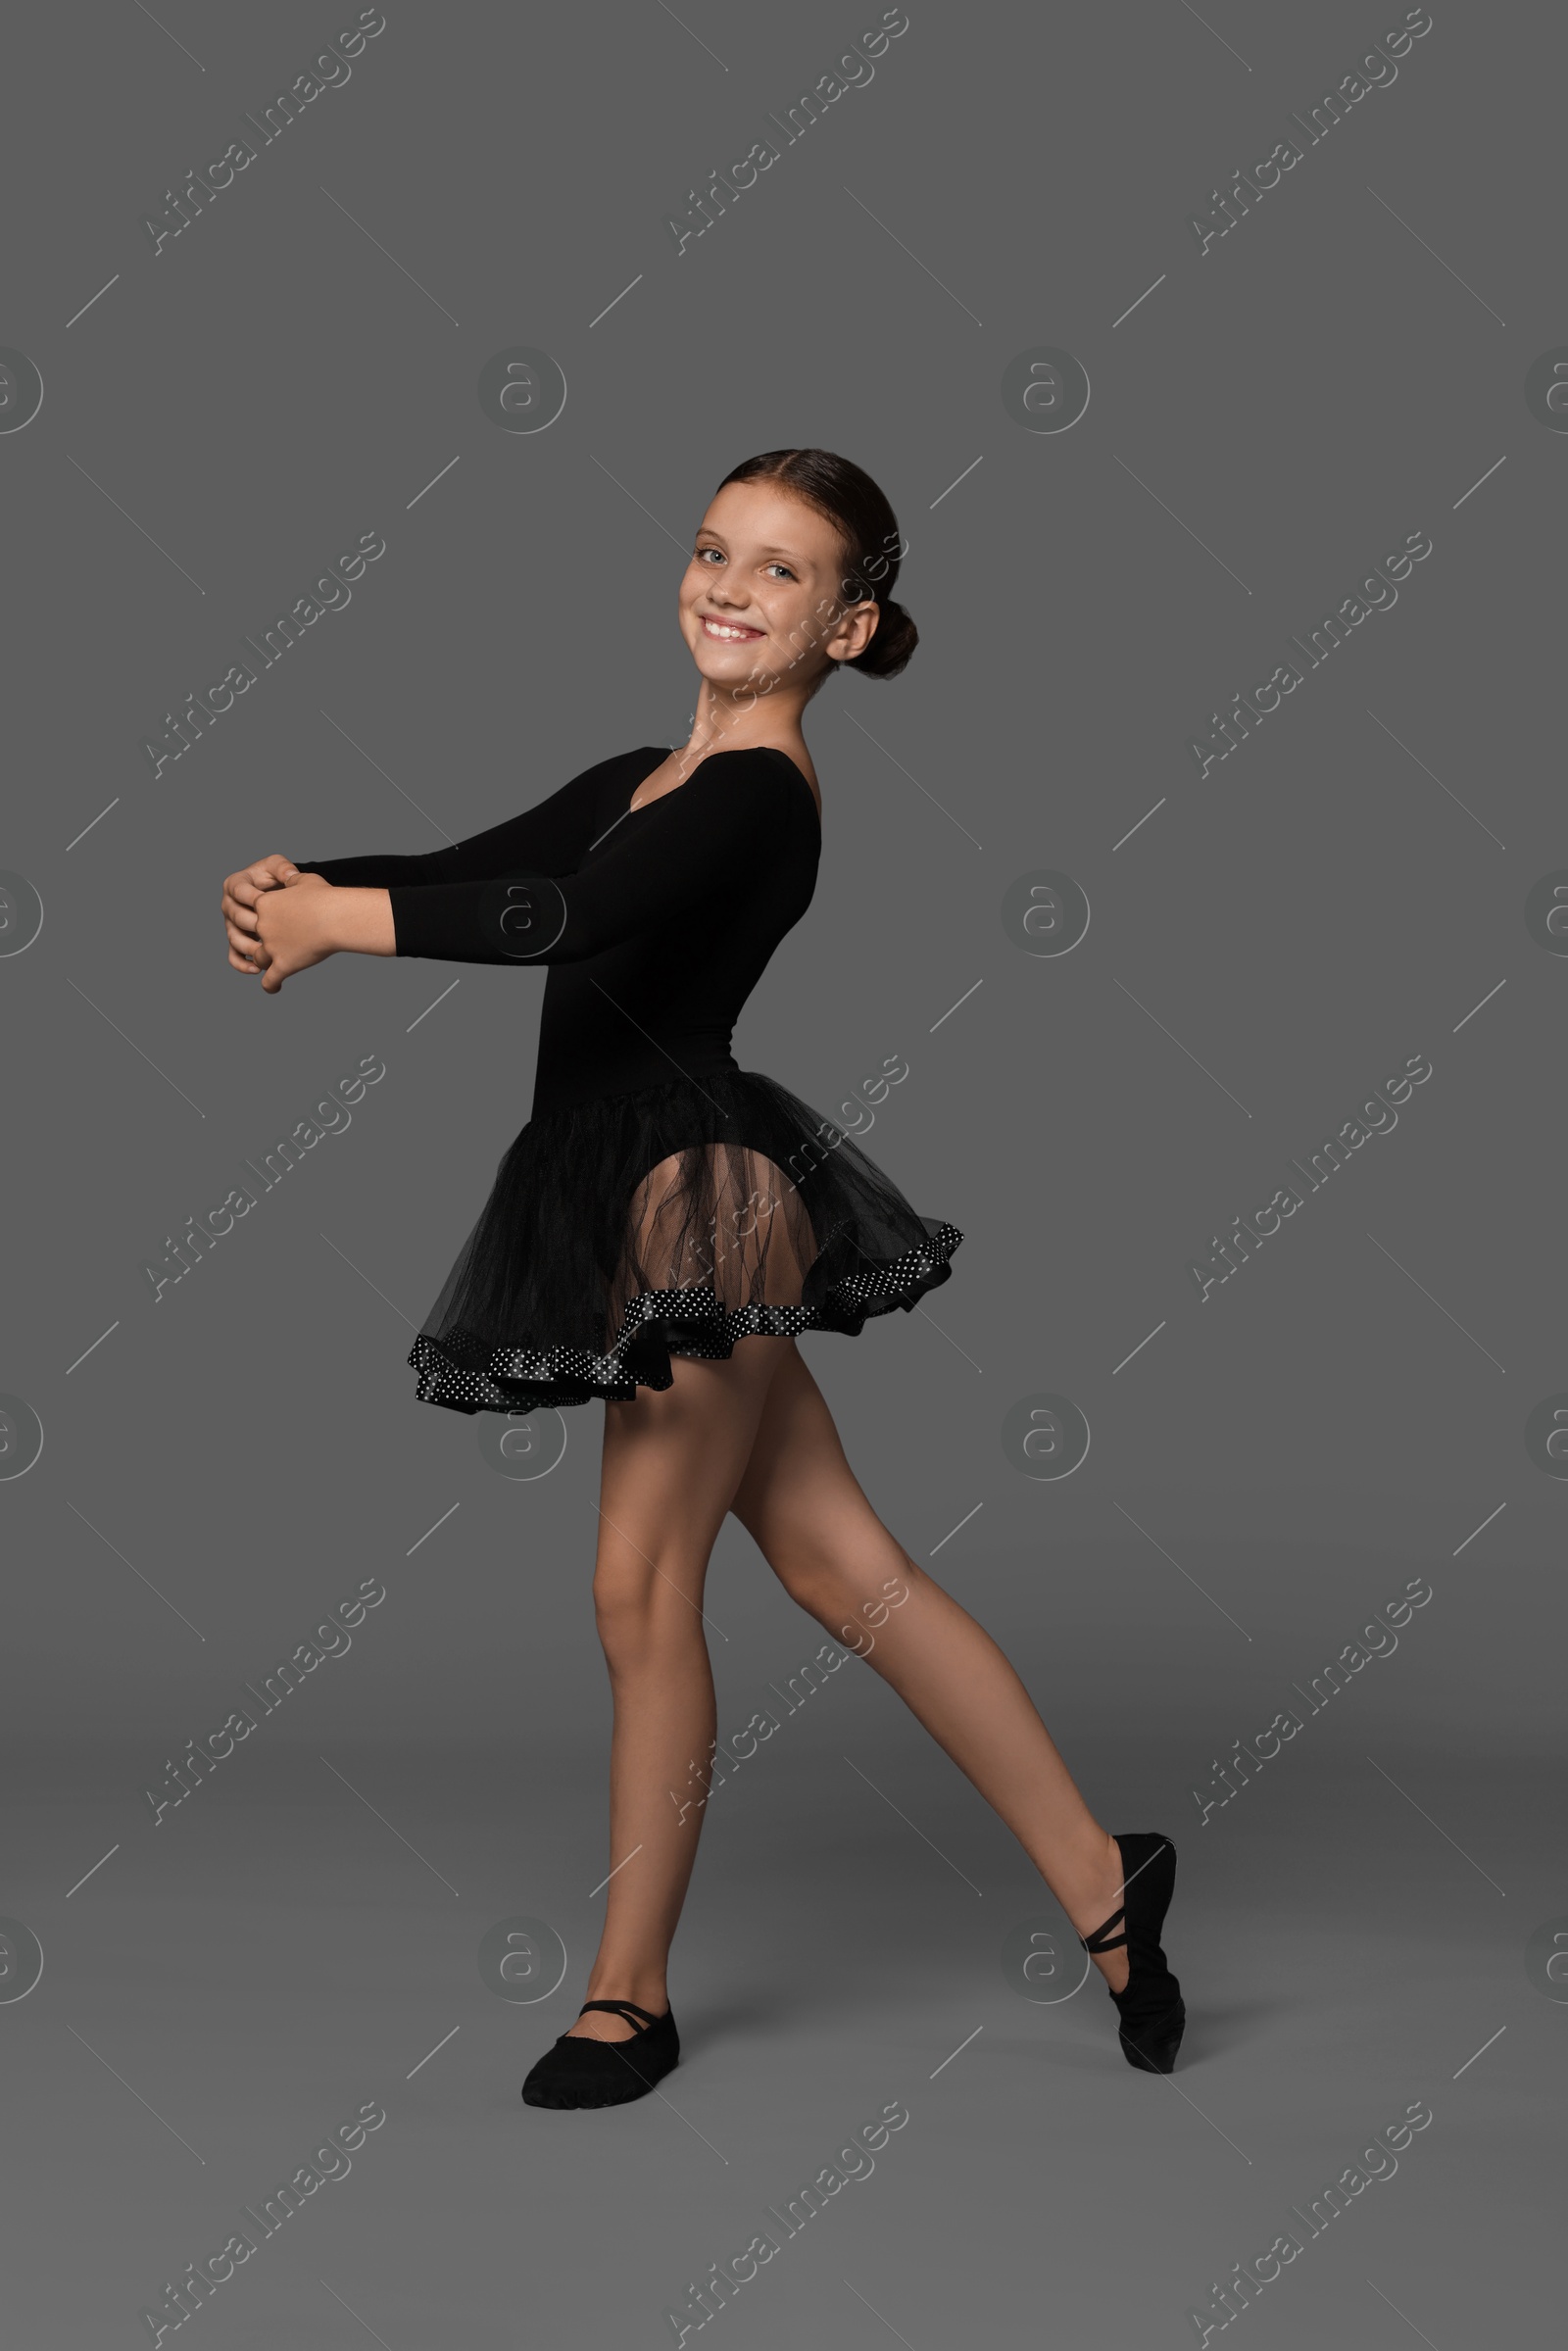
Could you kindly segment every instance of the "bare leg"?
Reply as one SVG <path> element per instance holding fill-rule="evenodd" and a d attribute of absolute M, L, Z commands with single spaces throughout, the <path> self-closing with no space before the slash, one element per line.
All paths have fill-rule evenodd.
<path fill-rule="evenodd" d="M 614 1703 L 611 1773 L 611 1877 L 604 1929 L 585 1996 L 627 1999 L 657 2015 L 664 2013 L 666 1959 L 695 1858 L 716 1723 L 714 1691 L 700 1604 L 710 1551 L 753 1445 L 769 1384 L 784 1363 L 784 1344 L 773 1338 L 740 1339 L 729 1361 L 675 1360 L 672 1389 L 606 1404 L 595 1604 Z M 608 2040 L 625 2039 L 634 2029 L 624 2019 L 601 2011 L 581 2017 L 570 2033 Z"/>
<path fill-rule="evenodd" d="M 766 1396 L 751 1456 L 731 1505 L 793 1598 L 836 1638 L 862 1652 L 1012 1830 L 1079 1933 L 1090 1934 L 1118 1907 L 1121 1886 L 1120 1854 L 1111 1836 L 1096 1823 L 1017 1674 L 996 1642 L 935 1581 L 914 1564 L 876 1515 L 849 1466 L 829 1409 L 794 1342 L 774 1343 L 785 1357 Z M 1095 1958 L 1110 1986 L 1119 1991 L 1128 1980 L 1128 1955 L 1123 1947 Z M 883 1616 L 877 1604 L 897 1587 L 908 1594 Z"/>

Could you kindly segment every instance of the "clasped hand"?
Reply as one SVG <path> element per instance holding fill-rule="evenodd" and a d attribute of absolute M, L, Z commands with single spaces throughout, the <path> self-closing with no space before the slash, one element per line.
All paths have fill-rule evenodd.
<path fill-rule="evenodd" d="M 221 903 L 231 967 L 248 975 L 260 974 L 265 992 L 277 994 L 286 978 L 324 959 L 336 949 L 325 918 L 333 888 L 321 875 L 302 873 L 286 857 L 272 855 L 229 875 L 223 883 Z"/>

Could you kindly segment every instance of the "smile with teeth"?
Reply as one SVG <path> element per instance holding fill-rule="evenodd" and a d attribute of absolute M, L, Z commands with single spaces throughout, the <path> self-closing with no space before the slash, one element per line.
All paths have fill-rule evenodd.
<path fill-rule="evenodd" d="M 740 624 L 731 624 L 719 622 L 710 615 L 702 614 L 704 629 L 709 635 L 724 641 L 744 642 L 759 638 L 765 632 Z"/>

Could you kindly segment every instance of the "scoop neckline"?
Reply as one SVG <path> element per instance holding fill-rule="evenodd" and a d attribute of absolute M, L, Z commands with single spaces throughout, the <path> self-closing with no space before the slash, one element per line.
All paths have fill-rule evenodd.
<path fill-rule="evenodd" d="M 779 747 L 770 745 L 734 746 L 730 750 L 709 753 L 698 764 L 699 769 L 714 759 L 761 751 L 770 753 L 782 759 L 807 793 L 819 829 L 821 825 L 821 812 L 816 802 L 816 795 L 805 773 L 791 756 Z M 685 789 L 686 783 L 675 787 L 673 791 L 657 796 L 655 800 L 636 808 L 631 805 L 636 790 L 654 768 L 650 767 L 633 785 L 625 814 L 646 813 L 662 801 Z M 642 746 L 642 751 L 657 753 L 656 765 L 668 757 L 670 746 Z"/>

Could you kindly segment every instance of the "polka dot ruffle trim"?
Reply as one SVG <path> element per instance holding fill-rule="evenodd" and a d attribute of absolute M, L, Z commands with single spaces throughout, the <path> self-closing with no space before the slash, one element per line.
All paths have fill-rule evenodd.
<path fill-rule="evenodd" d="M 417 1374 L 417 1399 L 471 1414 L 484 1409 L 513 1413 L 586 1403 L 594 1399 L 633 1400 L 640 1387 L 662 1392 L 672 1385 L 671 1357 L 728 1360 L 738 1340 L 749 1336 L 792 1337 L 814 1328 L 858 1336 L 865 1320 L 898 1309 L 910 1312 L 922 1295 L 948 1278 L 949 1261 L 963 1234 L 945 1221 L 924 1245 L 891 1260 L 840 1278 L 820 1304 L 808 1307 L 754 1303 L 727 1309 L 710 1287 L 697 1286 L 640 1292 L 625 1307 L 621 1336 L 606 1354 L 559 1344 L 545 1350 L 485 1347 L 459 1329 L 439 1339 L 420 1332 L 407 1359 Z"/>

